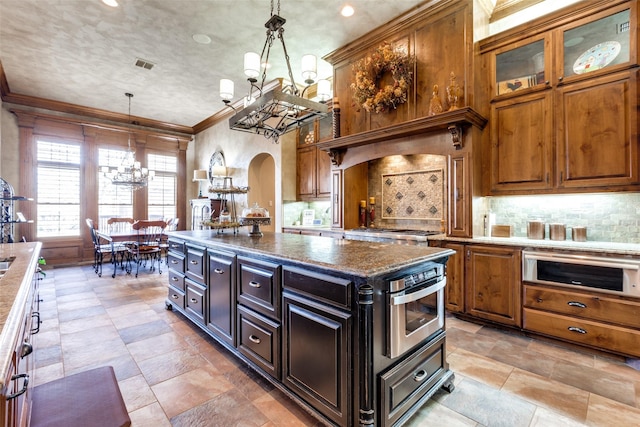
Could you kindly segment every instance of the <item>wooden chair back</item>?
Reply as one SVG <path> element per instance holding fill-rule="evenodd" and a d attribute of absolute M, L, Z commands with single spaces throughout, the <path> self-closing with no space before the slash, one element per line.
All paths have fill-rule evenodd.
<path fill-rule="evenodd" d="M 125 232 L 131 230 L 132 226 L 135 222 L 132 218 L 118 217 L 110 218 L 106 221 L 110 232 Z"/>
<path fill-rule="evenodd" d="M 132 228 L 137 231 L 137 251 L 143 252 L 158 249 L 159 251 L 159 243 L 167 224 L 164 220 L 140 220 L 133 223 Z"/>

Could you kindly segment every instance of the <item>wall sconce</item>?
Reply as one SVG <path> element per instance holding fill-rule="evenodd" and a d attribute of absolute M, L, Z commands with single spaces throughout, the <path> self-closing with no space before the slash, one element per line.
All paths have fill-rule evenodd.
<path fill-rule="evenodd" d="M 198 181 L 199 183 L 199 193 L 198 197 L 201 198 L 203 197 L 202 192 L 201 186 L 203 181 L 208 181 L 208 174 L 207 170 L 194 170 L 193 179 L 193 181 Z"/>

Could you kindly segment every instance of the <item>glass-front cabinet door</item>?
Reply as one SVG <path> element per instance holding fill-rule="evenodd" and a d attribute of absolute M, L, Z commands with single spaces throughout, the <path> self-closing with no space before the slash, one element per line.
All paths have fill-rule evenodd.
<path fill-rule="evenodd" d="M 494 64 L 495 68 L 494 73 L 495 77 L 494 84 L 493 97 L 526 91 L 528 89 L 539 89 L 548 84 L 548 77 L 551 61 L 550 61 L 548 36 L 534 40 L 528 40 L 512 45 L 505 49 L 496 51 Z"/>
<path fill-rule="evenodd" d="M 603 72 L 610 72 L 629 67 L 632 64 L 636 63 L 635 43 L 636 29 L 631 26 L 632 14 L 635 15 L 635 2 L 612 8 L 568 25 L 561 29 L 559 38 L 562 42 L 558 47 L 558 82 L 563 82 L 572 77 L 599 74 Z"/>

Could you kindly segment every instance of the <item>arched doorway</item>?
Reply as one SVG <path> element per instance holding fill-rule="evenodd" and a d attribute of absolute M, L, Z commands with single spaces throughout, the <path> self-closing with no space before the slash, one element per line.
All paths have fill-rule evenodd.
<path fill-rule="evenodd" d="M 261 230 L 275 232 L 276 198 L 276 191 L 275 162 L 272 156 L 266 153 L 261 153 L 252 159 L 249 165 L 248 172 L 248 183 L 250 190 L 247 196 L 248 205 L 251 206 L 256 203 L 268 210 L 271 217 L 271 225 L 265 226 L 261 226 Z"/>

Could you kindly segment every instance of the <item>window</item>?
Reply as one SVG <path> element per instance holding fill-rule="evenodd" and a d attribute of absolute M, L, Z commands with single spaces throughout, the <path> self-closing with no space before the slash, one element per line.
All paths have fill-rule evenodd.
<path fill-rule="evenodd" d="M 104 230 L 108 229 L 107 222 L 108 218 L 120 217 L 133 218 L 133 190 L 129 187 L 125 186 L 113 185 L 109 178 L 105 177 L 101 171 L 102 167 L 106 167 L 110 170 L 118 167 L 122 162 L 127 150 L 119 150 L 104 148 L 98 148 L 98 224 L 95 225 L 100 229 Z"/>
<path fill-rule="evenodd" d="M 49 237 L 80 236 L 80 169 L 81 149 L 80 144 L 53 142 L 37 140 L 37 238 Z"/>
<path fill-rule="evenodd" d="M 149 154 L 147 157 L 149 170 L 155 171 L 155 178 L 148 183 L 148 218 L 153 220 L 160 219 L 170 219 L 176 217 L 177 168 L 177 158 L 173 156 L 154 154 Z"/>

